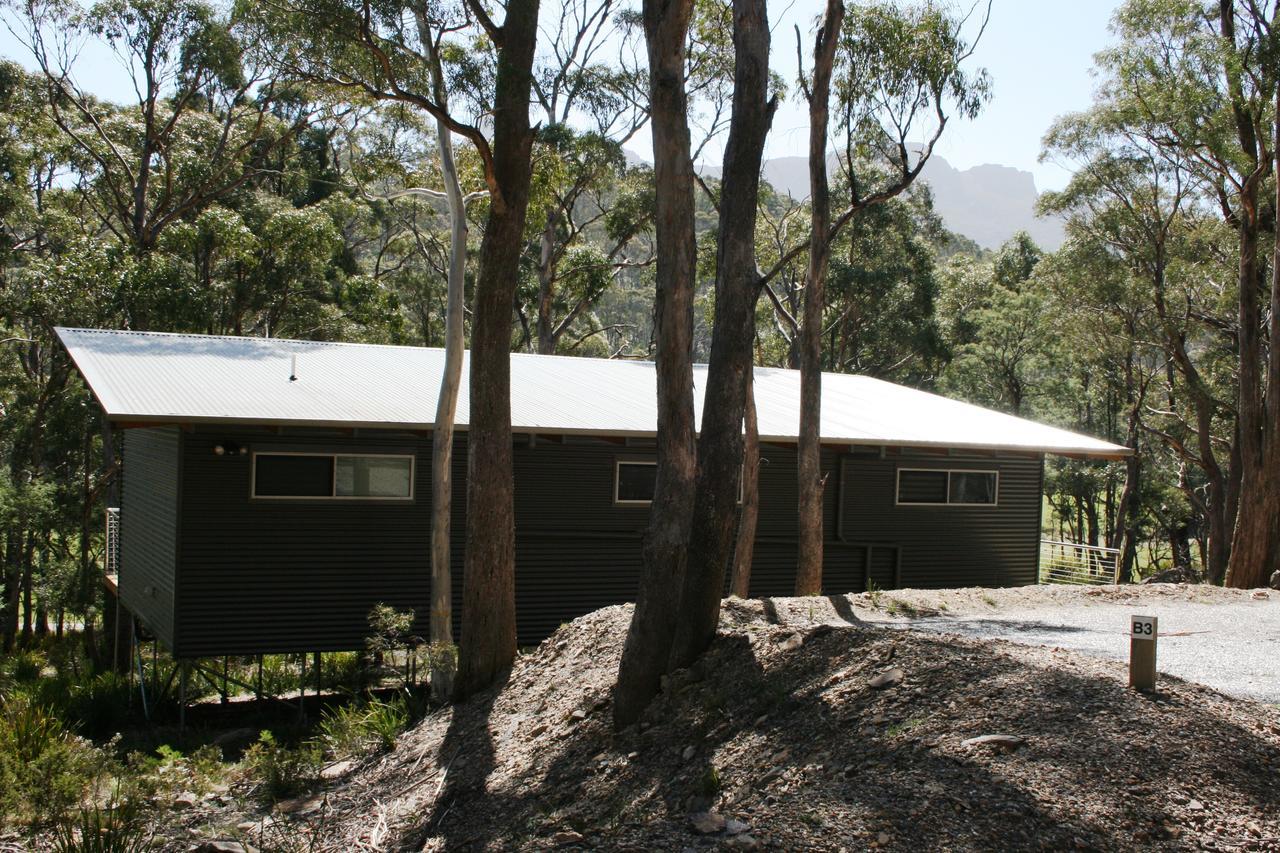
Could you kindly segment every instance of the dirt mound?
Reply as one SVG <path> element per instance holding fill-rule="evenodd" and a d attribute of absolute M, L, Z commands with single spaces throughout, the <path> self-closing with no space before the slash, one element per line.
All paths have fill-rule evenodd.
<path fill-rule="evenodd" d="M 1126 688 L 1123 667 L 1054 650 L 936 636 L 858 624 L 788 624 L 776 606 L 734 601 L 726 605 L 719 638 L 696 667 L 673 676 L 640 725 L 616 735 L 611 730 L 609 693 L 631 609 L 612 607 L 578 619 L 520 658 L 505 684 L 455 708 L 436 713 L 403 737 L 394 753 L 353 768 L 326 792 L 323 819 L 297 825 L 322 849 L 544 849 L 570 847 L 619 850 L 949 848 L 1121 849 L 1135 846 L 1275 848 L 1280 844 L 1280 726 L 1275 707 L 1226 698 L 1191 684 L 1164 678 L 1159 694 L 1145 697 Z M 802 612 L 805 600 L 790 600 L 782 611 Z"/>

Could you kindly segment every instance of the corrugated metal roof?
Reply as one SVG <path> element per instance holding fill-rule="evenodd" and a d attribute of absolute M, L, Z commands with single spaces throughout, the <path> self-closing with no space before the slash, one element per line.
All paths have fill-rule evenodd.
<path fill-rule="evenodd" d="M 57 333 L 109 417 L 124 423 L 227 423 L 431 429 L 444 359 L 443 349 L 158 333 L 58 328 Z M 1128 449 L 1074 433 L 868 377 L 824 373 L 821 434 L 824 443 L 999 449 L 1104 456 L 1128 455 Z M 653 436 L 656 428 L 655 372 L 653 362 L 512 354 L 512 426 L 516 432 Z M 761 440 L 794 441 L 798 430 L 799 372 L 785 369 L 755 368 L 755 386 Z M 458 427 L 466 428 L 469 413 L 465 367 L 457 418 Z M 697 389 L 704 386 L 706 365 L 694 366 Z M 289 380 L 295 357 L 297 380 Z"/>

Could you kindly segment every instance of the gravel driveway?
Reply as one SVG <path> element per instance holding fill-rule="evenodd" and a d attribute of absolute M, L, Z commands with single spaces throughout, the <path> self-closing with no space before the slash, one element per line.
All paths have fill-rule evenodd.
<path fill-rule="evenodd" d="M 1233 695 L 1280 704 L 1280 592 L 1225 590 L 1211 587 L 1157 584 L 1143 587 L 1033 587 L 998 590 L 897 590 L 850 596 L 857 618 L 903 628 L 1002 639 L 1025 644 L 1058 647 L 1122 661 L 1129 659 L 1128 616 L 1153 614 L 1159 618 L 1158 670 Z"/>

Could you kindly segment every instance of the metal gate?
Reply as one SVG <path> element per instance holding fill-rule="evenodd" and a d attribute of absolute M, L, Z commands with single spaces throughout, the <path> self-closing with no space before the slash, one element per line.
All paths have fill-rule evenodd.
<path fill-rule="evenodd" d="M 1039 583 L 1090 584 L 1108 584 L 1114 582 L 1119 555 L 1118 549 L 1052 540 L 1042 540 L 1040 550 Z"/>

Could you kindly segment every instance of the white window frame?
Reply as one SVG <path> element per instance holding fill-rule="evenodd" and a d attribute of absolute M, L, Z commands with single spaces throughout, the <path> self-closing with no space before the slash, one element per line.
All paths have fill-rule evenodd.
<path fill-rule="evenodd" d="M 409 503 L 415 501 L 416 469 L 416 455 L 399 453 L 351 452 L 313 452 L 264 450 L 251 452 L 250 498 L 254 500 L 267 501 L 321 501 L 358 502 L 371 501 Z M 259 456 L 327 457 L 333 459 L 330 495 L 259 495 L 256 491 L 256 474 L 257 460 Z M 383 496 L 337 495 L 337 461 L 340 457 L 406 459 L 410 461 L 409 480 L 409 493 L 408 497 L 392 496 Z"/>
<path fill-rule="evenodd" d="M 895 506 L 910 507 L 994 507 L 999 506 L 1000 480 L 1000 473 L 998 469 L 900 467 L 895 470 Z M 901 475 L 903 471 L 912 472 L 945 473 L 947 477 L 946 482 L 946 493 L 949 499 L 951 492 L 950 485 L 952 473 L 985 474 L 993 475 L 995 479 L 993 502 L 953 502 L 949 500 L 942 502 L 917 502 L 901 500 Z"/>
<path fill-rule="evenodd" d="M 642 465 L 656 468 L 658 462 L 654 461 L 632 459 L 615 459 L 615 464 L 613 496 L 613 504 L 623 506 L 650 506 L 653 500 L 635 500 L 631 499 L 625 500 L 619 498 L 620 470 L 623 465 Z"/>
<path fill-rule="evenodd" d="M 614 505 L 625 506 L 650 506 L 653 500 L 624 500 L 619 498 L 618 494 L 620 482 L 620 469 L 622 465 L 646 465 L 656 467 L 657 461 L 632 459 L 615 459 L 613 498 Z M 744 497 L 744 485 L 742 477 L 742 473 L 740 469 L 739 488 L 736 504 L 742 505 Z"/>

